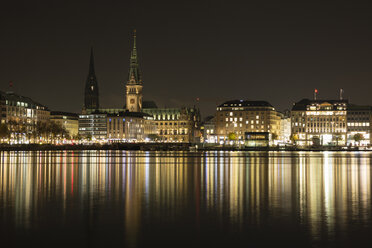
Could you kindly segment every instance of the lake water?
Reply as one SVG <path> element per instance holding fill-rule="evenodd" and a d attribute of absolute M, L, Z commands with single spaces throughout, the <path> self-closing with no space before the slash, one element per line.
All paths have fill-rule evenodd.
<path fill-rule="evenodd" d="M 249 247 L 351 247 L 368 246 L 372 236 L 371 185 L 371 165 L 372 153 L 366 152 L 207 152 L 203 153 L 173 152 L 107 151 L 74 151 L 48 152 L 0 152 L 0 247 L 158 247 Z"/>

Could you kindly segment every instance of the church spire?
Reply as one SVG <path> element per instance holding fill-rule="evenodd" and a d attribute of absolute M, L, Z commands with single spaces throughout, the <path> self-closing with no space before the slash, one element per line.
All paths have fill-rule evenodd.
<path fill-rule="evenodd" d="M 136 37 L 136 30 L 134 30 L 133 33 L 133 47 L 131 52 L 130 61 L 130 66 L 128 76 L 128 82 L 130 82 L 136 84 L 142 84 L 142 77 L 140 72 L 137 54 Z"/>
<path fill-rule="evenodd" d="M 136 31 L 134 28 L 133 35 L 133 48 L 131 52 L 131 63 L 136 63 L 138 64 L 137 54 L 136 41 Z"/>
<path fill-rule="evenodd" d="M 133 48 L 135 51 L 136 47 L 136 29 L 134 29 L 133 34 Z"/>
<path fill-rule="evenodd" d="M 84 105 L 85 109 L 98 109 L 99 107 L 99 97 L 98 84 L 95 73 L 94 62 L 93 48 L 91 48 L 90 58 L 89 71 L 85 87 L 85 92 Z"/>
<path fill-rule="evenodd" d="M 136 30 L 134 30 L 133 35 L 133 47 L 131 51 L 130 60 L 130 64 L 129 68 L 127 84 L 126 85 L 126 109 L 127 109 L 131 112 L 141 112 L 142 110 L 142 89 L 143 87 L 142 82 L 142 78 L 139 66 L 137 54 L 136 39 Z"/>

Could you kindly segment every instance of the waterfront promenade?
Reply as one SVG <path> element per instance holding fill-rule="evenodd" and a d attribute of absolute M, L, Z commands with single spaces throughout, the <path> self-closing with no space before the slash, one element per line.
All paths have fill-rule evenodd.
<path fill-rule="evenodd" d="M 25 151 L 70 150 L 123 150 L 134 151 L 138 150 L 147 151 L 371 151 L 369 148 L 332 146 L 312 147 L 281 146 L 261 147 L 248 147 L 242 146 L 220 145 L 207 145 L 199 143 L 114 143 L 110 144 L 65 144 L 61 145 L 45 144 L 22 144 L 16 145 L 0 144 L 0 151 Z"/>

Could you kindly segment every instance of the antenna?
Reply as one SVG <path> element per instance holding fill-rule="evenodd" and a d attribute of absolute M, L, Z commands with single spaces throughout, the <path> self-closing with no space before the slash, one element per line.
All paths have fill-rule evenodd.
<path fill-rule="evenodd" d="M 316 88 L 314 91 L 314 100 L 317 100 L 317 96 L 318 90 Z"/>
<path fill-rule="evenodd" d="M 340 100 L 343 100 L 343 89 L 341 87 L 340 92 L 340 96 L 339 94 Z"/>

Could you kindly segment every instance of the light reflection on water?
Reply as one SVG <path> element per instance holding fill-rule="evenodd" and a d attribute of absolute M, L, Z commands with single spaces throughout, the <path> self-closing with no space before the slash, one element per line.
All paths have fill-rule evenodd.
<path fill-rule="evenodd" d="M 123 244 L 131 247 L 148 245 L 143 239 L 157 240 L 147 232 L 158 234 L 156 230 L 166 230 L 177 235 L 175 229 L 189 231 L 197 244 L 198 234 L 219 235 L 246 235 L 252 230 L 261 230 L 270 238 L 272 232 L 288 235 L 278 229 L 267 228 L 277 225 L 294 230 L 298 227 L 304 235 L 303 240 L 295 241 L 313 245 L 347 245 L 355 237 L 348 235 L 355 226 L 362 230 L 371 230 L 371 153 L 325 152 L 321 153 L 301 152 L 211 152 L 204 153 L 170 152 L 90 151 L 75 152 L 64 151 L 60 152 L 1 152 L 0 175 L 0 231 L 13 238 L 23 238 L 24 242 L 32 242 L 50 228 L 56 227 L 73 236 L 71 229 L 81 233 L 72 239 L 75 243 L 85 246 L 97 246 L 107 241 L 105 237 L 99 237 L 98 233 L 103 232 L 110 237 L 110 242 Z M 254 244 L 260 243 L 251 238 Z M 15 243 L 9 238 L 8 242 Z"/>

